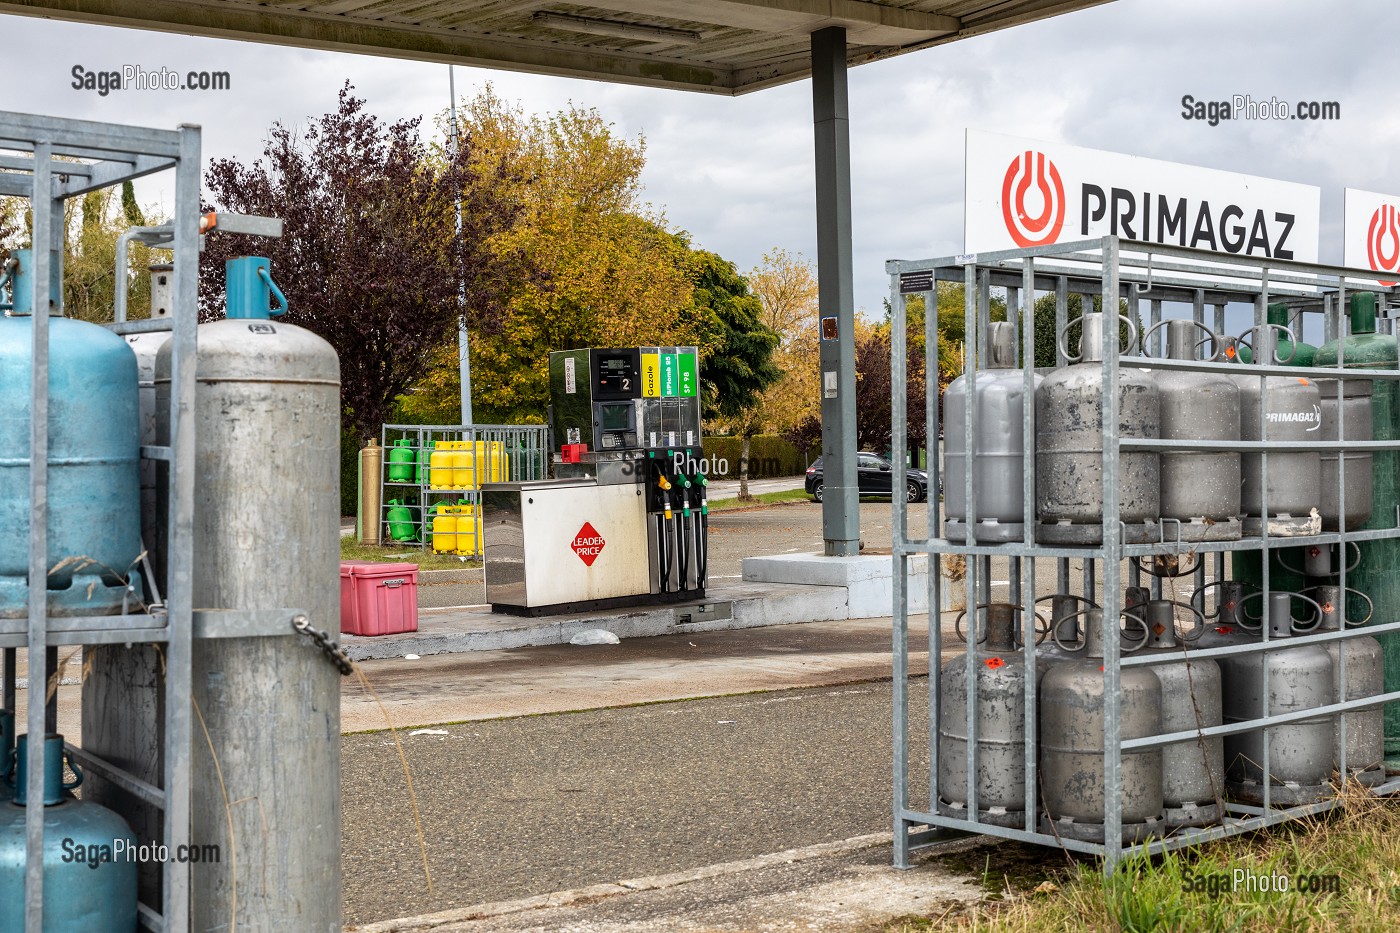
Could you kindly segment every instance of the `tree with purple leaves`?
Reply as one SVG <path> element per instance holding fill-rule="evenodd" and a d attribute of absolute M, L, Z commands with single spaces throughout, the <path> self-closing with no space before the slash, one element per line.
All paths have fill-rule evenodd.
<path fill-rule="evenodd" d="M 495 248 L 494 240 L 515 225 L 519 207 L 498 193 L 509 189 L 509 164 L 499 162 L 488 168 L 472 157 L 472 139 L 465 135 L 455 153 L 433 153 L 419 136 L 419 118 L 386 123 L 369 113 L 348 82 L 340 91 L 338 109 L 295 129 L 278 122 L 271 127 L 262 158 L 248 165 L 229 159 L 214 160 L 204 178 L 211 209 L 275 216 L 285 221 L 283 237 L 271 240 L 230 235 L 209 238 L 201 262 L 201 316 L 208 320 L 222 313 L 225 260 L 242 254 L 266 255 L 289 304 L 286 321 L 308 328 L 328 340 L 341 357 L 343 427 L 359 438 L 378 436 L 380 425 L 389 420 L 396 398 L 426 374 L 432 351 L 446 343 L 464 314 L 474 328 L 490 329 L 498 323 L 514 288 L 534 275 L 521 254 Z M 461 198 L 462 232 L 455 233 L 454 207 Z"/>

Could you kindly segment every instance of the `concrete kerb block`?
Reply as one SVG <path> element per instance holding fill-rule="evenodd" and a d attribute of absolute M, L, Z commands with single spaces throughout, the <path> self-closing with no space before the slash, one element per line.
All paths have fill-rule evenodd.
<path fill-rule="evenodd" d="M 785 594 L 775 594 L 762 598 L 740 599 L 733 602 L 731 628 L 742 628 L 855 618 L 848 610 L 846 589 L 841 587 L 826 587 L 804 586 Z"/>
<path fill-rule="evenodd" d="M 558 644 L 567 643 L 580 632 L 598 629 L 610 632 L 621 639 L 662 635 L 674 632 L 674 615 L 670 608 L 660 608 L 647 611 L 590 619 L 571 619 L 558 623 Z"/>
<path fill-rule="evenodd" d="M 893 589 L 894 561 L 889 554 L 864 554 L 851 557 L 830 557 L 815 553 L 747 557 L 741 562 L 743 579 L 747 582 L 758 582 L 843 588 L 846 592 L 846 618 L 871 618 L 891 615 L 893 611 Z M 928 554 L 915 554 L 909 556 L 906 586 L 909 613 L 927 612 Z"/>

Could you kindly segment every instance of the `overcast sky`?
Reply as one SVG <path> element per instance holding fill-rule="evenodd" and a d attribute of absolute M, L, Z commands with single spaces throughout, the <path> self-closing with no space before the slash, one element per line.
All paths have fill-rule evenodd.
<path fill-rule="evenodd" d="M 877 312 L 888 288 L 882 261 L 950 255 L 962 251 L 963 133 L 969 127 L 1297 181 L 1322 187 L 1322 261 L 1340 263 L 1341 190 L 1347 186 L 1400 194 L 1400 104 L 1389 37 L 1400 35 L 1400 4 L 1387 0 L 1320 4 L 1313 0 L 1118 0 L 1105 6 L 856 68 L 850 74 L 855 291 L 857 307 Z M 203 125 L 204 157 L 256 158 L 272 121 L 299 123 L 334 108 L 337 89 L 347 77 L 382 118 L 437 114 L 448 102 L 447 66 L 65 23 L 2 15 L 12 92 L 5 109 L 164 127 L 187 121 Z M 623 133 L 647 137 L 646 198 L 697 243 L 749 270 L 774 246 L 815 257 L 810 81 L 731 98 L 458 67 L 458 97 L 468 97 L 489 79 L 502 96 L 540 113 L 575 103 L 596 108 Z M 1237 92 L 1261 99 L 1339 101 L 1343 119 L 1331 123 L 1187 122 L 1181 116 L 1181 98 L 1228 99 Z M 230 71 L 231 91 L 127 91 L 103 96 L 71 88 L 73 66 L 116 71 L 123 65 Z M 157 182 L 142 188 L 142 200 L 169 203 L 168 188 Z"/>

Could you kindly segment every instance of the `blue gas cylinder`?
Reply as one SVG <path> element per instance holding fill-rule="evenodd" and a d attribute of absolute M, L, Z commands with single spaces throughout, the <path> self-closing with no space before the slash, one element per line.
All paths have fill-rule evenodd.
<path fill-rule="evenodd" d="M 124 820 L 107 808 L 75 798 L 69 791 L 81 783 L 81 773 L 73 767 L 77 780 L 66 786 L 63 781 L 63 738 L 59 734 L 45 737 L 43 920 L 44 933 L 133 933 L 137 928 L 137 841 Z M 25 854 L 27 736 L 19 736 L 13 780 L 15 799 L 0 805 L 0 931 L 23 930 L 25 919 Z"/>
<path fill-rule="evenodd" d="M 142 591 L 135 564 L 140 554 L 140 439 L 137 362 L 134 353 L 120 337 L 98 325 L 52 316 L 49 321 L 48 495 L 47 546 L 49 613 L 54 616 L 102 615 L 121 612 L 124 600 L 137 612 Z M 25 618 L 28 611 L 28 528 L 31 505 L 29 469 L 32 331 L 30 270 L 31 250 L 16 250 L 6 267 L 14 300 L 0 318 L 0 530 L 0 618 Z"/>

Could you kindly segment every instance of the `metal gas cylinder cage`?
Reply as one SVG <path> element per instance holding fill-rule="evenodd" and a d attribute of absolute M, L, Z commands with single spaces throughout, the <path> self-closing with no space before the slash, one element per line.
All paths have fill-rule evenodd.
<path fill-rule="evenodd" d="M 52 612 L 48 586 L 27 586 L 27 617 L 0 620 L 4 710 L 16 710 L 18 649 L 27 649 L 32 679 L 38 679 L 40 657 L 50 673 L 56 671 L 61 646 L 157 646 L 164 683 L 164 700 L 142 711 L 160 731 L 163 748 L 187 751 L 161 755 L 160 771 L 144 780 L 91 749 L 57 745 L 58 692 L 45 703 L 30 703 L 22 729 L 28 735 L 50 735 L 28 758 L 28 774 L 16 774 L 31 802 L 24 816 L 23 929 L 28 933 L 45 931 L 45 772 L 60 752 L 86 772 L 90 783 L 104 783 L 160 815 L 164 835 L 154 838 L 175 853 L 190 844 L 191 796 L 192 651 L 195 639 L 288 633 L 301 610 L 194 610 L 195 364 L 200 236 L 217 225 L 213 215 L 200 216 L 201 130 L 192 124 L 164 130 L 0 111 L 0 194 L 28 199 L 32 218 L 30 270 L 21 293 L 32 331 L 27 382 L 29 433 L 24 449 L 3 451 L 4 458 L 17 458 L 27 482 L 27 580 L 49 580 L 49 513 L 68 504 L 54 499 L 50 439 L 50 349 L 58 343 L 49 319 L 60 317 L 65 202 L 155 172 L 174 171 L 173 219 L 161 227 L 135 228 L 118 242 L 118 262 L 125 263 L 127 242 L 133 238 L 171 250 L 174 266 L 167 268 L 170 312 L 143 320 L 126 320 L 124 292 L 115 304 L 112 321 L 101 326 L 121 337 L 169 332 L 172 364 L 168 444 L 138 443 L 142 466 L 153 464 L 169 476 L 169 507 L 164 540 L 165 566 L 158 572 L 143 553 L 131 570 L 141 581 L 129 589 L 130 598 L 102 612 L 69 609 L 63 616 Z M 172 860 L 157 868 L 160 896 L 138 904 L 133 922 L 146 931 L 184 930 L 190 927 L 190 867 Z M 226 228 L 234 232 L 279 236 L 280 222 L 230 216 Z"/>
<path fill-rule="evenodd" d="M 1024 405 L 1019 430 L 1025 455 L 1020 477 L 1021 514 L 1018 538 L 966 535 L 950 541 L 936 497 L 927 502 L 927 538 L 910 537 L 908 503 L 894 505 L 893 776 L 894 864 L 909 867 L 911 851 L 957 834 L 981 833 L 1101 856 L 1108 873 L 1129 853 L 1168 851 L 1322 812 L 1339 805 L 1336 796 L 1291 806 L 1270 777 L 1270 736 L 1281 726 L 1329 716 L 1344 729 L 1364 710 L 1400 701 L 1399 690 L 1282 713 L 1269 710 L 1270 692 L 1264 689 L 1256 718 L 1127 739 L 1119 690 L 1124 673 L 1162 663 L 1162 654 L 1129 655 L 1121 641 L 1120 616 L 1131 617 L 1124 586 L 1156 599 L 1205 602 L 1227 578 L 1225 558 L 1255 554 L 1262 562 L 1261 591 L 1270 592 L 1270 556 L 1283 547 L 1334 549 L 1347 556 L 1356 543 L 1400 540 L 1400 508 L 1377 497 L 1376 512 L 1362 529 L 1348 528 L 1346 470 L 1356 468 L 1352 454 L 1400 452 L 1400 440 L 1278 439 L 1270 434 L 1270 391 L 1255 391 L 1260 439 L 1165 440 L 1129 430 L 1120 421 L 1118 391 L 1101 391 L 1101 457 L 1093 478 L 1100 508 L 1097 532 L 1068 545 L 1037 539 L 1037 405 Z M 1036 368 L 1036 300 L 1053 301 L 1056 336 L 1070 324 L 1071 296 L 1138 318 L 1146 310 L 1154 327 L 1177 304 L 1218 337 L 1197 359 L 1160 359 L 1120 345 L 1119 328 L 1094 326 L 1101 343 L 1091 357 L 1103 386 L 1120 386 L 1119 372 L 1233 374 L 1235 379 L 1285 377 L 1303 384 L 1323 380 L 1340 411 L 1349 386 L 1363 381 L 1400 388 L 1400 365 L 1346 368 L 1342 312 L 1368 294 L 1381 311 L 1400 304 L 1400 288 L 1382 284 L 1371 270 L 1230 255 L 1108 237 L 1038 247 L 886 264 L 890 287 L 894 483 L 903 482 L 908 448 L 906 400 L 908 301 L 913 296 L 934 307 L 940 282 L 964 288 L 964 455 L 970 464 L 977 455 L 978 379 L 987 369 L 992 310 L 1004 295 L 1007 320 L 1015 328 L 1025 395 L 1071 363 L 1062 341 L 1056 340 L 1054 366 Z M 1045 830 L 1038 767 L 1041 719 L 1036 689 L 1023 690 L 1024 802 L 1015 821 L 978 819 L 977 650 L 946 663 L 965 666 L 967 722 L 958 724 L 967 763 L 966 800 L 956 813 L 938 805 L 944 629 L 929 616 L 928 735 L 911 741 L 909 561 L 916 554 L 961 557 L 967 562 L 962 594 L 968 608 L 993 602 L 991 561 L 998 558 L 1008 603 L 1031 607 L 1038 597 L 1036 561 L 1054 561 L 1055 592 L 1095 605 L 1102 613 L 1103 812 L 1097 838 Z M 1258 487 L 1269 490 L 1270 453 L 1331 452 L 1338 526 L 1324 533 L 1318 520 L 1274 513 L 1272 491 L 1265 494 L 1263 519 L 1234 540 L 1184 534 L 1179 519 L 1125 525 L 1118 469 L 1125 453 L 1251 453 Z M 1220 821 L 1133 835 L 1124 827 L 1124 758 L 1144 751 L 1245 733 L 1263 735 L 1262 806 L 1219 799 Z M 1286 643 L 1271 645 L 1266 624 L 1258 641 L 1193 640 L 1203 629 L 1183 622 L 1180 659 L 1194 661 L 1286 652 L 1285 644 L 1326 646 L 1368 636 L 1400 639 L 1400 615 L 1361 627 L 1311 631 L 1299 627 Z M 1277 330 L 1280 317 L 1296 323 L 1307 314 L 1322 314 L 1328 339 L 1339 342 L 1334 367 L 1287 365 L 1302 332 Z M 1253 306 L 1256 354 L 1241 366 L 1236 339 L 1224 333 L 1229 304 Z M 978 528 L 978 495 L 985 471 L 962 471 L 961 525 Z M 926 372 L 925 418 L 929 437 L 940 437 L 937 372 Z M 1059 654 L 1023 648 L 1024 683 L 1038 683 L 1037 664 L 1063 663 Z M 1348 560 L 1335 560 L 1327 582 L 1337 584 L 1339 618 L 1352 619 L 1346 610 Z M 1216 595 L 1205 630 L 1248 617 Z M 1038 623 L 1028 611 L 1015 613 L 1022 644 L 1034 646 Z M 928 606 L 945 606 L 941 573 L 927 574 Z M 924 314 L 924 346 L 938 347 L 939 314 Z M 1400 778 L 1392 774 L 1367 789 L 1376 796 L 1400 791 Z M 1343 663 L 1334 697 L 1349 697 Z M 930 450 L 931 484 L 936 484 L 940 458 Z M 911 773 L 926 751 L 928 775 Z M 1343 774 L 1374 764 L 1340 762 Z M 936 354 L 927 353 L 925 366 L 936 369 Z M 1082 563 L 1082 576 L 1071 572 L 1071 561 Z M 1058 618 L 1051 629 L 1064 641 Z"/>

